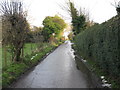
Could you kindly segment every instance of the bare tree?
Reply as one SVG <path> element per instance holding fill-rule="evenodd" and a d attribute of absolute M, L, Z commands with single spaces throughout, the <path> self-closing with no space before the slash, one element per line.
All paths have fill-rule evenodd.
<path fill-rule="evenodd" d="M 14 54 L 14 61 L 20 61 L 21 51 L 24 45 L 27 33 L 28 28 L 29 29 L 28 25 L 29 26 L 26 19 L 27 15 L 27 12 L 23 10 L 23 3 L 20 1 L 16 0 L 13 0 L 9 1 L 2 1 L 0 4 L 1 8 L 0 6 L 0 10 L 2 15 L 2 21 L 3 25 L 2 23 L 3 38 L 3 42 L 4 44 L 8 44 L 12 46 L 13 48 L 12 47 Z"/>
<path fill-rule="evenodd" d="M 111 5 L 115 7 L 118 15 L 120 15 L 120 1 L 118 2 L 114 0 L 114 5 L 112 2 Z"/>
<path fill-rule="evenodd" d="M 88 11 L 84 8 L 85 9 L 80 8 L 76 8 L 74 2 L 72 0 L 68 0 L 66 3 L 66 6 L 62 5 L 64 6 L 60 5 L 62 6 L 59 5 L 60 7 L 68 13 L 71 18 L 71 22 L 73 27 L 73 31 L 75 35 L 79 33 L 85 29 L 91 26 L 92 26 L 92 22 L 90 20 L 90 16 Z"/>
<path fill-rule="evenodd" d="M 119 0 L 117 7 L 116 8 L 118 15 L 120 15 L 120 2 Z"/>

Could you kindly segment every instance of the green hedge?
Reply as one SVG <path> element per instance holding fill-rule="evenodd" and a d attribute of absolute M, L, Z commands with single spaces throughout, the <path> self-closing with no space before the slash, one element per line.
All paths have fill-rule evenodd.
<path fill-rule="evenodd" d="M 119 79 L 120 81 L 120 58 L 119 60 L 120 54 L 120 48 L 119 50 L 120 44 L 119 42 L 120 38 L 119 36 L 120 32 L 119 34 L 120 28 L 120 17 L 118 16 L 116 16 L 111 19 L 101 24 L 97 24 L 87 29 L 76 36 L 74 40 L 75 40 L 75 44 L 78 51 L 80 55 L 84 56 L 83 57 L 96 62 L 100 69 L 102 69 L 105 73 L 113 78 Z"/>

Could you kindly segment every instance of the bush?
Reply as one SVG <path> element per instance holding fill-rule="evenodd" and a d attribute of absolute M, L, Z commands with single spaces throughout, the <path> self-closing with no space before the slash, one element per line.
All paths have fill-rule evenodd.
<path fill-rule="evenodd" d="M 11 64 L 6 70 L 7 71 L 3 71 L 2 76 L 2 86 L 5 87 L 7 86 L 12 82 L 20 75 L 29 67 L 23 63 L 18 63 L 20 64 L 16 63 L 13 63 L 15 64 Z"/>
<path fill-rule="evenodd" d="M 91 60 L 95 61 L 99 67 L 101 69 L 108 75 L 115 79 L 120 80 L 120 52 L 119 54 L 120 50 L 120 45 L 119 41 L 120 37 L 119 33 L 120 29 L 120 18 L 119 16 L 115 16 L 117 17 L 114 17 L 106 22 L 103 23 L 99 25 L 95 25 L 87 29 L 79 34 L 75 37 L 75 41 L 76 47 L 80 55 L 84 56 L 83 57 L 88 59 Z"/>

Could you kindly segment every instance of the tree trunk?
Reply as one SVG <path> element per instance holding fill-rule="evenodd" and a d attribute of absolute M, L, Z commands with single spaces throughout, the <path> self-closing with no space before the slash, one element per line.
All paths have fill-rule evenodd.
<path fill-rule="evenodd" d="M 4 46 L 4 62 L 6 64 L 4 64 L 6 68 L 7 64 L 7 53 L 6 46 Z"/>
<path fill-rule="evenodd" d="M 24 54 L 24 48 L 22 48 L 22 60 L 23 62 Z"/>
<path fill-rule="evenodd" d="M 31 44 L 31 55 L 33 51 L 32 43 Z"/>
<path fill-rule="evenodd" d="M 14 61 L 18 61 L 16 62 L 20 61 L 21 49 L 17 49 L 16 48 L 15 53 Z"/>

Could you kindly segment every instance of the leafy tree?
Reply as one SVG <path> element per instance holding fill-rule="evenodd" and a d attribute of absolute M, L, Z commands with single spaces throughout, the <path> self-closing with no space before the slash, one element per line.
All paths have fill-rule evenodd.
<path fill-rule="evenodd" d="M 44 39 L 42 33 L 42 29 L 43 28 L 39 27 L 34 26 L 33 29 L 35 30 L 31 31 L 32 35 L 32 41 L 36 43 L 42 42 Z"/>
<path fill-rule="evenodd" d="M 81 9 L 80 13 L 75 7 L 74 3 L 69 0 L 68 5 L 69 10 L 68 8 L 68 10 L 72 19 L 73 31 L 75 35 L 79 33 L 84 29 L 86 25 L 85 26 L 86 22 L 86 18 L 85 13 L 84 15 Z"/>
<path fill-rule="evenodd" d="M 63 19 L 56 15 L 53 17 L 49 17 L 51 16 L 46 17 L 43 21 L 43 25 L 44 25 L 42 33 L 44 37 L 45 41 L 49 41 L 48 40 L 53 34 L 54 32 L 56 38 L 60 33 L 62 30 L 63 32 L 63 30 L 66 26 L 66 25 Z"/>
<path fill-rule="evenodd" d="M 65 6 L 62 7 L 62 9 L 66 10 L 69 14 L 72 20 L 71 21 L 73 27 L 73 31 L 75 35 L 78 34 L 86 28 L 92 25 L 94 23 L 89 20 L 89 13 L 86 13 L 84 8 L 84 12 L 81 8 L 79 10 L 76 8 L 74 2 L 71 2 L 71 0 L 68 0 L 67 5 L 67 7 Z"/>
<path fill-rule="evenodd" d="M 73 28 L 74 33 L 77 34 L 81 32 L 83 29 L 84 31 L 85 25 L 85 19 L 84 15 L 79 15 L 81 16 L 78 16 L 74 19 L 72 21 L 74 27 Z"/>

